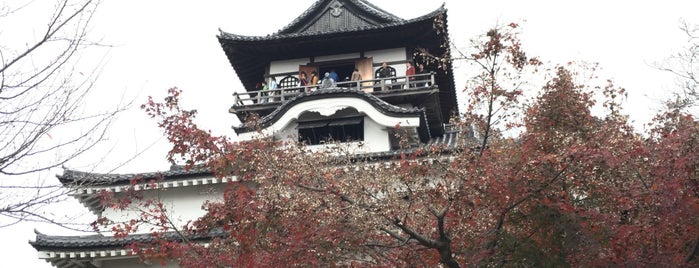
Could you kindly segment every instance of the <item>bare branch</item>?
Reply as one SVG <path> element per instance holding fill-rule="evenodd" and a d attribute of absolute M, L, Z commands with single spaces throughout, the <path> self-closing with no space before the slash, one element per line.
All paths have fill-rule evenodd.
<path fill-rule="evenodd" d="M 105 58 L 97 59 L 89 72 L 78 71 L 87 67 L 80 57 L 91 48 L 102 46 L 97 42 L 88 40 L 89 27 L 100 0 L 55 0 L 46 22 L 30 30 L 41 33 L 33 39 L 25 41 L 26 47 L 14 47 L 0 43 L 0 173 L 4 180 L 15 179 L 11 186 L 0 186 L 0 190 L 5 189 L 0 207 L 0 214 L 16 221 L 38 221 L 61 224 L 41 209 L 47 204 L 63 200 L 69 191 L 53 185 L 45 185 L 41 180 L 33 183 L 25 180 L 28 175 L 39 174 L 64 165 L 92 148 L 105 139 L 108 129 L 119 112 L 128 108 L 129 103 L 114 104 L 114 108 L 99 111 L 86 108 L 91 100 L 98 79 L 105 64 Z M 28 16 L 23 13 L 28 7 L 43 4 L 35 1 L 30 1 L 22 6 L 0 10 L 0 16 Z M 16 37 L 21 41 L 25 37 Z"/>

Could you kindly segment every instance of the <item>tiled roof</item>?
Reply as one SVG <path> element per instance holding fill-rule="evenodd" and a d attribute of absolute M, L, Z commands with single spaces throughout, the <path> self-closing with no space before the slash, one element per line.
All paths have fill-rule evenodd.
<path fill-rule="evenodd" d="M 358 6 L 363 7 L 366 11 L 375 15 L 383 18 L 387 20 L 400 21 L 404 20 L 378 7 L 367 1 L 359 0 L 350 0 L 348 1 L 354 3 Z"/>
<path fill-rule="evenodd" d="M 58 250 L 62 251 L 77 250 L 112 249 L 121 248 L 133 243 L 147 243 L 155 240 L 153 236 L 149 233 L 141 234 L 131 234 L 124 238 L 116 238 L 112 236 L 105 236 L 101 234 L 78 236 L 54 236 L 43 234 L 35 230 L 36 236 L 35 240 L 28 243 L 38 250 Z M 220 229 L 216 229 L 205 235 L 198 235 L 189 237 L 189 239 L 196 240 L 204 240 L 225 235 L 224 231 Z M 173 240 L 181 239 L 176 232 L 168 232 L 162 236 L 164 239 Z"/>
<path fill-rule="evenodd" d="M 432 19 L 439 14 L 446 12 L 446 10 L 443 5 L 434 11 L 419 17 L 408 20 L 404 20 L 396 17 L 397 19 L 386 23 L 375 25 L 368 25 L 345 28 L 339 30 L 327 31 L 305 32 L 287 32 L 284 30 L 297 23 L 296 20 L 288 26 L 276 33 L 264 36 L 251 36 L 241 35 L 225 32 L 221 30 L 219 36 L 219 40 L 244 41 L 263 41 L 282 40 L 305 37 L 321 36 L 330 34 L 341 33 L 345 34 L 354 32 L 369 31 L 384 29 L 406 25 L 413 23 Z M 304 15 L 303 15 L 296 19 L 302 19 Z"/>
<path fill-rule="evenodd" d="M 416 108 L 408 109 L 399 107 L 391 104 L 371 94 L 359 90 L 346 88 L 335 87 L 335 88 L 322 89 L 309 92 L 305 92 L 283 103 L 272 112 L 260 120 L 259 125 L 263 127 L 267 127 L 275 122 L 291 107 L 299 103 L 319 99 L 326 99 L 336 97 L 356 97 L 361 98 L 367 101 L 375 107 L 382 113 L 393 116 L 401 117 L 406 116 L 413 116 L 420 115 L 425 110 Z M 237 133 L 243 133 L 249 131 L 244 125 L 234 128 Z"/>
<path fill-rule="evenodd" d="M 162 178 L 166 179 L 184 177 L 204 176 L 211 175 L 211 172 L 203 168 L 193 168 L 189 170 L 185 170 L 183 166 L 174 166 L 169 170 L 163 171 L 132 174 L 110 174 L 94 173 L 65 169 L 63 174 L 57 176 L 60 181 L 65 184 L 70 183 L 87 183 L 99 185 L 108 184 L 128 183 L 132 179 L 137 177 L 146 180 Z"/>
<path fill-rule="evenodd" d="M 455 149 L 459 145 L 458 140 L 459 136 L 459 132 L 457 131 L 451 131 L 453 132 L 448 132 L 443 135 L 440 137 L 433 138 L 425 145 L 428 146 L 444 146 L 444 148 L 449 149 Z"/>

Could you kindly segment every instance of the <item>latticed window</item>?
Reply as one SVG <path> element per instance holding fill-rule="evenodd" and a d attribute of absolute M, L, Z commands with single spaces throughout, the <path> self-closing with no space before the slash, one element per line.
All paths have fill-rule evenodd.
<path fill-rule="evenodd" d="M 396 89 L 400 88 L 400 85 L 398 85 L 388 86 L 391 84 L 395 84 L 397 81 L 397 79 L 386 79 L 383 82 L 386 86 L 387 87 L 383 89 L 379 87 L 374 88 L 374 91 L 379 91 L 387 89 Z M 390 73 L 390 77 L 396 77 L 396 69 L 390 66 L 387 66 L 387 70 L 388 69 Z M 380 68 L 375 71 L 375 78 L 378 79 L 383 78 L 387 78 L 385 77 L 380 77 L 380 73 L 382 69 L 383 68 Z M 377 84 L 381 84 L 382 82 L 378 81 L 374 83 Z"/>
<path fill-rule="evenodd" d="M 289 75 L 282 79 L 279 83 L 279 87 L 282 88 L 289 88 L 296 87 L 300 86 L 300 80 L 297 78 L 293 76 Z"/>
<path fill-rule="evenodd" d="M 390 72 L 390 77 L 396 77 L 396 72 L 395 68 L 391 67 L 392 66 L 387 66 L 387 68 Z M 382 68 L 378 68 L 375 72 L 374 77 L 378 79 L 380 76 L 379 74 Z"/>

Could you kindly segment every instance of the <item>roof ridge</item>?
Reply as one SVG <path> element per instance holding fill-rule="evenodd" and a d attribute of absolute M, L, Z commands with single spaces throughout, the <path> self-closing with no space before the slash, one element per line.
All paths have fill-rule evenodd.
<path fill-rule="evenodd" d="M 321 7 L 326 7 L 330 6 L 335 2 L 342 4 L 350 4 L 360 9 L 360 10 L 386 21 L 385 23 L 381 23 L 377 26 L 388 24 L 400 23 L 405 21 L 405 19 L 399 17 L 365 0 L 318 0 L 312 4 L 302 13 L 288 24 L 272 34 L 268 34 L 267 36 L 290 34 L 296 34 L 302 32 L 302 29 L 296 29 L 292 31 L 291 30 L 302 25 L 302 22 L 321 11 Z"/>
<path fill-rule="evenodd" d="M 225 40 L 253 41 L 264 40 L 275 40 L 287 38 L 322 35 L 326 34 L 347 33 L 367 30 L 371 30 L 404 25 L 421 21 L 435 17 L 436 15 L 446 11 L 444 4 L 435 10 L 426 14 L 408 20 L 402 19 L 401 20 L 372 26 L 365 26 L 346 28 L 342 31 L 332 32 L 299 32 L 283 33 L 283 30 L 295 23 L 300 17 L 293 21 L 283 29 L 272 34 L 262 35 L 244 35 L 227 32 L 220 29 L 218 37 L 220 41 Z"/>

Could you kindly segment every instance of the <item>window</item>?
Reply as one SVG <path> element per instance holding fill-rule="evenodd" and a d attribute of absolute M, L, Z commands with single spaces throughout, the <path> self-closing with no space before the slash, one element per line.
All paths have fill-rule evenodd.
<path fill-rule="evenodd" d="M 293 76 L 286 76 L 286 77 L 282 79 L 279 83 L 279 88 L 290 88 L 300 86 L 300 80 L 297 78 Z"/>
<path fill-rule="evenodd" d="M 375 84 L 379 85 L 383 83 L 384 84 L 394 84 L 397 82 L 396 75 L 396 69 L 390 66 L 387 66 L 387 68 L 390 72 L 390 76 L 387 77 L 395 77 L 392 79 L 386 79 L 386 77 L 380 77 L 380 73 L 383 67 L 379 67 L 374 73 L 374 78 L 377 79 L 385 79 L 385 81 L 376 81 Z M 402 85 L 394 85 L 392 86 L 385 86 L 387 87 L 383 89 L 380 87 L 376 87 L 375 86 L 374 91 L 379 91 L 387 89 L 400 89 Z"/>
<path fill-rule="evenodd" d="M 396 68 L 390 67 L 392 66 L 387 66 L 387 68 L 390 72 L 390 77 L 396 77 L 397 73 L 395 69 Z M 380 78 L 380 76 L 379 74 L 381 70 L 381 66 L 374 72 L 374 76 L 376 79 Z"/>
<path fill-rule="evenodd" d="M 306 121 L 298 122 L 298 133 L 299 141 L 310 145 L 314 145 L 336 141 L 342 142 L 359 141 L 363 141 L 364 137 L 363 121 L 363 117 L 348 117 L 344 118 L 338 118 L 326 120 Z"/>
<path fill-rule="evenodd" d="M 321 81 L 324 77 L 324 73 L 332 71 L 335 71 L 338 76 L 338 81 L 334 82 L 341 82 L 349 80 L 355 67 L 354 61 L 350 63 L 343 63 L 327 64 L 323 64 L 319 66 L 319 78 Z"/>

